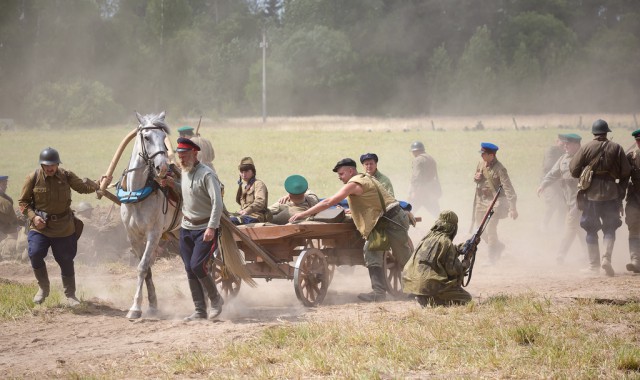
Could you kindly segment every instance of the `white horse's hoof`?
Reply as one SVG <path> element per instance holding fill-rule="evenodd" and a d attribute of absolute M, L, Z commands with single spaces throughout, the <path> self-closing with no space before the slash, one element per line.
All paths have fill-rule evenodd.
<path fill-rule="evenodd" d="M 137 319 L 141 318 L 142 312 L 139 310 L 130 310 L 127 315 L 127 318 L 130 319 Z"/>

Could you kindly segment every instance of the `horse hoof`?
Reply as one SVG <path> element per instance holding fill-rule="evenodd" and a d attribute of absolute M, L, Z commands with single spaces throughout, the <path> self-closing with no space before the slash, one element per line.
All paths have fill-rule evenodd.
<path fill-rule="evenodd" d="M 147 315 L 148 315 L 152 317 L 158 316 L 159 312 L 160 311 L 156 308 L 154 308 L 150 307 L 147 311 Z"/>
<path fill-rule="evenodd" d="M 137 319 L 141 318 L 142 312 L 138 310 L 130 310 L 127 315 L 127 318 L 130 319 Z"/>

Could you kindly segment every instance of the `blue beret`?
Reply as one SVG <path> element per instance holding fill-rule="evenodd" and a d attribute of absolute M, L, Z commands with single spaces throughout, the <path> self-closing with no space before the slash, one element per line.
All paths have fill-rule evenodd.
<path fill-rule="evenodd" d="M 177 140 L 178 145 L 176 151 L 177 152 L 183 152 L 192 150 L 199 151 L 201 150 L 199 146 L 194 142 L 188 138 L 180 137 Z"/>
<path fill-rule="evenodd" d="M 633 131 L 631 135 L 636 139 L 640 139 L 640 129 Z"/>
<path fill-rule="evenodd" d="M 4 181 L 8 180 L 9 177 L 5 175 L 1 175 L 3 176 L 0 176 L 0 181 Z"/>
<path fill-rule="evenodd" d="M 500 148 L 496 145 L 492 143 L 486 142 L 482 142 L 481 144 L 481 148 L 480 153 L 496 153 L 499 149 Z"/>
<path fill-rule="evenodd" d="M 299 175 L 291 175 L 285 180 L 284 185 L 286 191 L 291 194 L 296 195 L 302 194 L 306 192 L 308 188 L 308 182 L 303 176 Z"/>
<path fill-rule="evenodd" d="M 349 158 L 345 158 L 341 160 L 334 166 L 333 171 L 333 172 L 337 172 L 340 167 L 345 166 L 357 167 L 357 165 L 355 161 L 353 159 Z"/>
<path fill-rule="evenodd" d="M 367 153 L 360 156 L 360 162 L 362 163 L 366 160 L 373 159 L 377 164 L 378 160 L 378 156 L 374 153 Z"/>

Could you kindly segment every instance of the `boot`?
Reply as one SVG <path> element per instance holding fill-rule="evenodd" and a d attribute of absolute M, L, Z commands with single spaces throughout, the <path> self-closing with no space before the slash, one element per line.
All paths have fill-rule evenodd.
<path fill-rule="evenodd" d="M 205 290 L 209 299 L 210 303 L 208 314 L 208 320 L 214 320 L 222 311 L 222 306 L 225 302 L 217 290 L 215 282 L 209 273 L 207 276 L 198 279 Z"/>
<path fill-rule="evenodd" d="M 42 267 L 37 269 L 33 269 L 33 271 L 39 286 L 39 289 L 36 295 L 34 296 L 33 301 L 35 304 L 39 304 L 43 303 L 46 298 L 49 294 L 50 290 L 50 284 L 47 270 L 46 265 Z"/>
<path fill-rule="evenodd" d="M 380 302 L 386 300 L 386 278 L 383 267 L 376 266 L 374 267 L 369 267 L 368 269 L 373 291 L 369 293 L 362 293 L 358 295 L 359 299 L 366 302 Z"/>
<path fill-rule="evenodd" d="M 612 267 L 611 262 L 611 258 L 614 245 L 616 239 L 608 238 L 604 238 L 605 253 L 603 254 L 601 267 L 605 272 L 608 277 L 613 277 L 615 273 Z"/>
<path fill-rule="evenodd" d="M 631 272 L 636 273 L 640 273 L 640 239 L 636 238 L 629 238 L 630 263 L 626 264 L 626 269 Z"/>
<path fill-rule="evenodd" d="M 207 319 L 206 306 L 203 289 L 200 283 L 197 279 L 189 279 L 188 282 L 192 297 L 195 307 L 195 312 L 189 316 L 184 318 L 185 321 L 202 320 Z"/>
<path fill-rule="evenodd" d="M 587 244 L 587 248 L 589 263 L 589 267 L 581 272 L 595 274 L 599 273 L 600 265 L 600 254 L 599 247 L 598 243 L 594 244 Z"/>
<path fill-rule="evenodd" d="M 75 276 L 61 276 L 65 295 L 66 296 L 68 305 L 72 307 L 79 305 L 80 301 L 76 297 L 75 293 L 76 291 Z"/>

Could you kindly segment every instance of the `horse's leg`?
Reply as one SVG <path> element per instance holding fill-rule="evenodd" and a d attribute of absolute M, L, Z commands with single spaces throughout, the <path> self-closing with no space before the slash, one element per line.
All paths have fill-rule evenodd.
<path fill-rule="evenodd" d="M 133 249 L 136 256 L 140 257 L 140 262 L 138 266 L 136 293 L 135 292 L 133 303 L 127 315 L 127 318 L 132 319 L 137 319 L 141 317 L 142 313 L 141 307 L 142 301 L 142 289 L 146 273 L 141 273 L 140 268 L 144 258 L 144 254 L 140 254 L 143 250 L 143 243 L 140 243 L 141 237 L 135 237 L 130 235 L 129 238 Z"/>
<path fill-rule="evenodd" d="M 150 266 L 145 277 L 145 282 L 147 287 L 149 304 L 149 314 L 153 315 L 157 314 L 158 309 L 157 308 L 157 298 L 154 284 L 152 278 L 152 271 Z"/>

